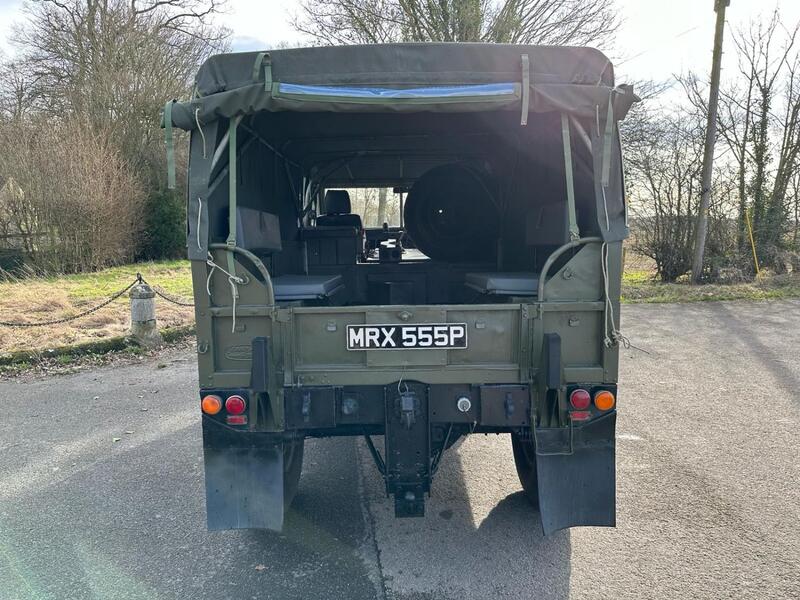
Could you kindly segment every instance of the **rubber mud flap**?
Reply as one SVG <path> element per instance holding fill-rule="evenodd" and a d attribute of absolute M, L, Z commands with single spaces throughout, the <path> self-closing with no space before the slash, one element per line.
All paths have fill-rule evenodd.
<path fill-rule="evenodd" d="M 558 430 L 537 430 L 537 437 L 540 431 L 547 437 L 558 431 L 562 437 L 564 453 L 547 454 L 555 445 L 551 438 L 546 449 L 540 443 L 536 456 L 540 513 L 542 526 L 545 535 L 565 528 L 577 526 L 601 526 L 614 527 L 616 523 L 615 484 L 615 411 L 579 427 L 574 428 L 571 444 L 569 427 Z M 572 454 L 567 453 L 572 446 Z"/>
<path fill-rule="evenodd" d="M 209 530 L 217 530 L 251 528 L 282 531 L 285 507 L 284 492 L 284 458 L 283 443 L 255 448 L 227 448 L 221 449 L 208 447 L 204 448 L 207 522 Z"/>

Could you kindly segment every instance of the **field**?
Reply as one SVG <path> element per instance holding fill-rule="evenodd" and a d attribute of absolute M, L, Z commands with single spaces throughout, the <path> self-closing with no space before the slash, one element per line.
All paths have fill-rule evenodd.
<path fill-rule="evenodd" d="M 53 320 L 71 316 L 98 304 L 133 281 L 139 271 L 149 283 L 170 295 L 186 300 L 191 299 L 191 281 L 188 260 L 144 263 L 111 268 L 94 273 L 7 281 L 0 283 L 0 321 L 27 323 Z M 628 255 L 622 288 L 623 303 L 666 303 L 729 300 L 765 300 L 800 297 L 800 276 L 796 274 L 765 277 L 754 282 L 722 285 L 714 284 L 691 286 L 685 283 L 664 284 L 655 280 L 649 264 L 644 258 Z M 95 345 L 101 350 L 109 341 L 121 339 L 127 332 L 129 324 L 129 302 L 126 294 L 109 305 L 92 314 L 70 322 L 49 326 L 20 328 L 0 326 L 0 352 L 7 355 L 20 350 L 45 353 L 49 350 L 69 346 L 82 345 L 90 349 Z M 157 317 L 161 328 L 186 328 L 194 324 L 193 308 L 180 307 L 157 298 Z"/>

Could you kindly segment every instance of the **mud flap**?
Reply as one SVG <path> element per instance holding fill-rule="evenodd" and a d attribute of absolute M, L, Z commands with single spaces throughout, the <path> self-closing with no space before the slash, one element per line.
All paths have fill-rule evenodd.
<path fill-rule="evenodd" d="M 616 411 L 586 424 L 572 428 L 537 428 L 536 433 L 539 507 L 543 530 L 546 535 L 561 529 L 577 526 L 616 526 L 615 489 L 615 431 Z"/>
<path fill-rule="evenodd" d="M 284 517 L 284 460 L 282 444 L 260 448 L 205 448 L 205 473 L 207 522 L 209 530 L 252 528 L 271 529 L 279 532 L 282 528 Z"/>
<path fill-rule="evenodd" d="M 286 512 L 297 490 L 302 466 L 304 440 L 300 438 L 294 440 L 248 447 L 220 447 L 206 446 L 204 450 L 207 522 L 209 530 L 253 528 L 282 531 Z"/>

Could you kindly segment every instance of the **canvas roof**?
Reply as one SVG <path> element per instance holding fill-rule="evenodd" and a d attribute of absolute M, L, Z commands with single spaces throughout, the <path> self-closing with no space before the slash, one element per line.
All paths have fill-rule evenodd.
<path fill-rule="evenodd" d="M 346 112 L 460 112 L 519 108 L 526 102 L 529 113 L 556 111 L 588 117 L 605 108 L 611 98 L 616 120 L 622 119 L 636 98 L 629 86 L 615 86 L 613 68 L 607 56 L 592 48 L 469 43 L 407 43 L 399 44 L 301 48 L 269 51 L 222 54 L 209 58 L 197 73 L 195 98 L 172 106 L 172 124 L 187 130 L 194 129 L 198 120 L 202 123 L 261 111 Z M 436 92 L 448 86 L 460 86 L 468 91 L 444 99 Z M 392 90 L 415 90 L 413 99 Z M 481 90 L 502 88 L 502 92 L 483 94 Z M 363 91 L 366 98 L 353 98 L 354 91 Z M 349 97 L 343 97 L 341 90 L 349 91 Z M 330 88 L 332 93 L 319 93 Z"/>

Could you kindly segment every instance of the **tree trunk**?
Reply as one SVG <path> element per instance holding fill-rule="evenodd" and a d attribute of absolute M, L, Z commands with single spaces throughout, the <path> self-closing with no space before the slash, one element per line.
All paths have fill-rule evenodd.
<path fill-rule="evenodd" d="M 387 197 L 388 189 L 384 187 L 379 190 L 378 206 L 377 225 L 381 227 L 385 221 L 386 223 L 386 213 Z"/>

